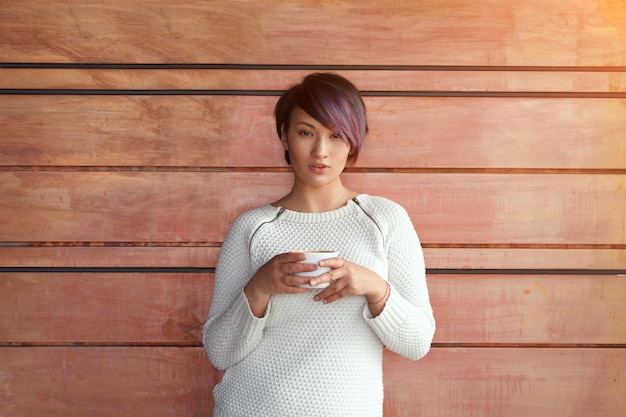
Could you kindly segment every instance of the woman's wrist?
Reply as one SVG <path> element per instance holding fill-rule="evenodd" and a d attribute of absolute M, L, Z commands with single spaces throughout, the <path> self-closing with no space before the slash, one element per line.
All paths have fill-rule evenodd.
<path fill-rule="evenodd" d="M 270 296 L 258 290 L 257 286 L 255 284 L 254 280 L 250 280 L 243 290 L 244 294 L 247 299 L 253 314 L 257 317 L 263 317 L 269 303 Z"/>
<path fill-rule="evenodd" d="M 370 294 L 366 297 L 367 299 L 368 305 L 373 306 L 379 304 L 384 303 L 388 297 L 390 292 L 390 287 L 387 281 L 382 280 L 382 286 L 378 286 L 379 290 L 372 294 Z"/>

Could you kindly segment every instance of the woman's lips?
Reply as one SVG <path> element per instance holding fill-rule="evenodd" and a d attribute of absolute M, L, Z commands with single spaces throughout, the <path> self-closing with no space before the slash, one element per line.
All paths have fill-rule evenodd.
<path fill-rule="evenodd" d="M 311 169 L 315 172 L 321 173 L 325 171 L 325 170 L 329 168 L 327 165 L 323 164 L 313 164 L 312 166 L 311 164 Z"/>

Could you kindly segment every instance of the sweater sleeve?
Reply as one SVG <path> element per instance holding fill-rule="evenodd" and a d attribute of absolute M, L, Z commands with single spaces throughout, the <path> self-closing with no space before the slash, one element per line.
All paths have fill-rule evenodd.
<path fill-rule="evenodd" d="M 203 328 L 203 343 L 211 362 L 217 369 L 224 370 L 234 365 L 246 357 L 258 344 L 262 337 L 271 304 L 267 308 L 266 315 L 262 318 L 258 318 L 253 315 L 247 300 L 243 292 L 243 288 L 252 275 L 250 266 L 248 242 L 249 237 L 247 221 L 240 216 L 232 225 L 220 251 L 216 268 L 213 294 L 209 316 Z"/>
<path fill-rule="evenodd" d="M 384 229 L 388 262 L 388 280 L 390 287 L 390 295 L 382 312 L 373 319 L 368 308 L 364 309 L 364 315 L 370 326 L 389 350 L 413 360 L 422 358 L 430 349 L 435 330 L 435 322 L 427 288 L 424 258 L 418 236 L 408 215 L 402 207 L 394 203 L 377 217 L 384 216 Z"/>

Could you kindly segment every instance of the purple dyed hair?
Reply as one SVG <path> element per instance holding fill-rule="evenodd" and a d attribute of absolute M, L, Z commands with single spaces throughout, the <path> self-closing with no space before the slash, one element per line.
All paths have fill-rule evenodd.
<path fill-rule="evenodd" d="M 292 112 L 296 107 L 300 108 L 327 128 L 338 131 L 350 149 L 348 164 L 353 165 L 356 161 L 363 144 L 368 128 L 365 105 L 357 88 L 349 81 L 343 77 L 330 73 L 314 73 L 305 77 L 301 83 L 293 86 L 283 93 L 276 104 L 274 111 L 277 132 L 280 138 L 283 132 L 289 131 Z M 285 150 L 285 160 L 290 164 L 289 154 Z"/>

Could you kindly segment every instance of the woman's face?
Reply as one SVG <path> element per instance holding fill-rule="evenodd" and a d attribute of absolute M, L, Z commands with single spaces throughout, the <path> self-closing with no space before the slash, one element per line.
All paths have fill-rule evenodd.
<path fill-rule="evenodd" d="M 289 130 L 283 133 L 281 140 L 288 151 L 292 167 L 297 180 L 304 185 L 316 187 L 322 187 L 338 180 L 346 165 L 350 150 L 348 145 L 338 132 L 329 129 L 297 106 L 292 112 Z"/>

